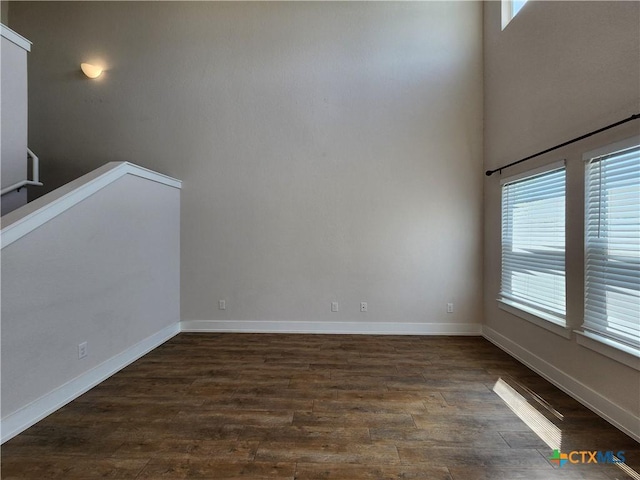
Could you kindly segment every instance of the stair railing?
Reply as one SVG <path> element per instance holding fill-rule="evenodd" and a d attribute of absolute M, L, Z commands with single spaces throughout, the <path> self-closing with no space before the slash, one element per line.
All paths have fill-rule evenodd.
<path fill-rule="evenodd" d="M 32 163 L 32 180 L 23 180 L 5 188 L 0 191 L 0 195 L 5 195 L 5 194 L 15 190 L 19 190 L 25 186 L 29 185 L 36 186 L 44 186 L 39 180 L 39 158 L 27 147 L 27 157 L 31 159 Z"/>

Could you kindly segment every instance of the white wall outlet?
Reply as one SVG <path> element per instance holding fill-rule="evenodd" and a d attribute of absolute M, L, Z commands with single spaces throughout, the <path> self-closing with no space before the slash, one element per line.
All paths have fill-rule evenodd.
<path fill-rule="evenodd" d="M 83 342 L 78 345 L 78 357 L 79 359 L 83 358 L 87 356 L 87 342 Z"/>
<path fill-rule="evenodd" d="M 219 310 L 226 310 L 226 301 L 224 300 L 219 300 L 218 305 Z"/>
<path fill-rule="evenodd" d="M 331 302 L 331 311 L 334 312 L 338 312 L 339 310 L 339 303 L 337 302 Z"/>
<path fill-rule="evenodd" d="M 361 302 L 360 305 L 360 311 L 363 312 L 367 312 L 368 310 L 368 306 L 367 302 Z"/>
<path fill-rule="evenodd" d="M 453 303 L 447 303 L 447 313 L 453 313 L 454 310 Z"/>

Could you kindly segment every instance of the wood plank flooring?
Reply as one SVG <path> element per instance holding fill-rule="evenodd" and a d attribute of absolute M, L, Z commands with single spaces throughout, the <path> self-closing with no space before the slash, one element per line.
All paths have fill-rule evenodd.
<path fill-rule="evenodd" d="M 625 450 L 626 465 L 640 472 L 640 445 L 482 338 L 454 337 L 235 334 L 188 334 L 182 333 L 2 446 L 1 451 L 1 479 L 258 479 L 339 480 L 377 479 L 484 480 L 620 479 L 635 478 L 613 464 L 568 464 L 560 468 L 550 462 L 551 449 L 528 425 L 532 425 L 549 443 L 560 442 L 562 452 L 577 450 Z"/>

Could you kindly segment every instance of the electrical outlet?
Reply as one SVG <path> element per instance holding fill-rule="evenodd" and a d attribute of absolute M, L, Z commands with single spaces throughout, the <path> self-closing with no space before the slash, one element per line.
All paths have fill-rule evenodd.
<path fill-rule="evenodd" d="M 447 313 L 453 313 L 454 310 L 453 303 L 447 303 Z"/>
<path fill-rule="evenodd" d="M 363 312 L 367 312 L 368 310 L 368 306 L 367 302 L 361 302 L 360 305 L 360 311 Z"/>
<path fill-rule="evenodd" d="M 87 342 L 83 342 L 78 345 L 78 357 L 79 359 L 83 358 L 87 356 Z"/>
<path fill-rule="evenodd" d="M 331 311 L 334 312 L 338 312 L 339 310 L 339 303 L 337 302 L 331 302 Z"/>
<path fill-rule="evenodd" d="M 226 310 L 226 301 L 224 300 L 219 300 L 218 305 L 219 310 Z"/>

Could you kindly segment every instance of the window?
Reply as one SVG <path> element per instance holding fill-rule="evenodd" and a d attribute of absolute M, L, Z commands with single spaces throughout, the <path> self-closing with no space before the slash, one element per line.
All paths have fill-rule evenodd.
<path fill-rule="evenodd" d="M 511 18 L 515 17 L 519 11 L 520 11 L 527 1 L 528 0 L 511 0 Z"/>
<path fill-rule="evenodd" d="M 609 345 L 625 350 L 640 352 L 640 145 L 636 144 L 632 147 L 603 154 L 587 159 L 586 168 L 585 211 L 585 315 L 583 327 L 584 332 L 608 341 Z"/>
<path fill-rule="evenodd" d="M 527 2 L 527 0 L 502 0 L 502 29 L 504 30 L 510 21 L 514 18 Z"/>
<path fill-rule="evenodd" d="M 546 168 L 544 172 L 517 179 L 507 179 L 503 182 L 502 193 L 502 278 L 500 301 L 508 306 L 516 308 L 565 328 L 566 303 L 565 272 L 565 168 L 563 162 Z"/>

